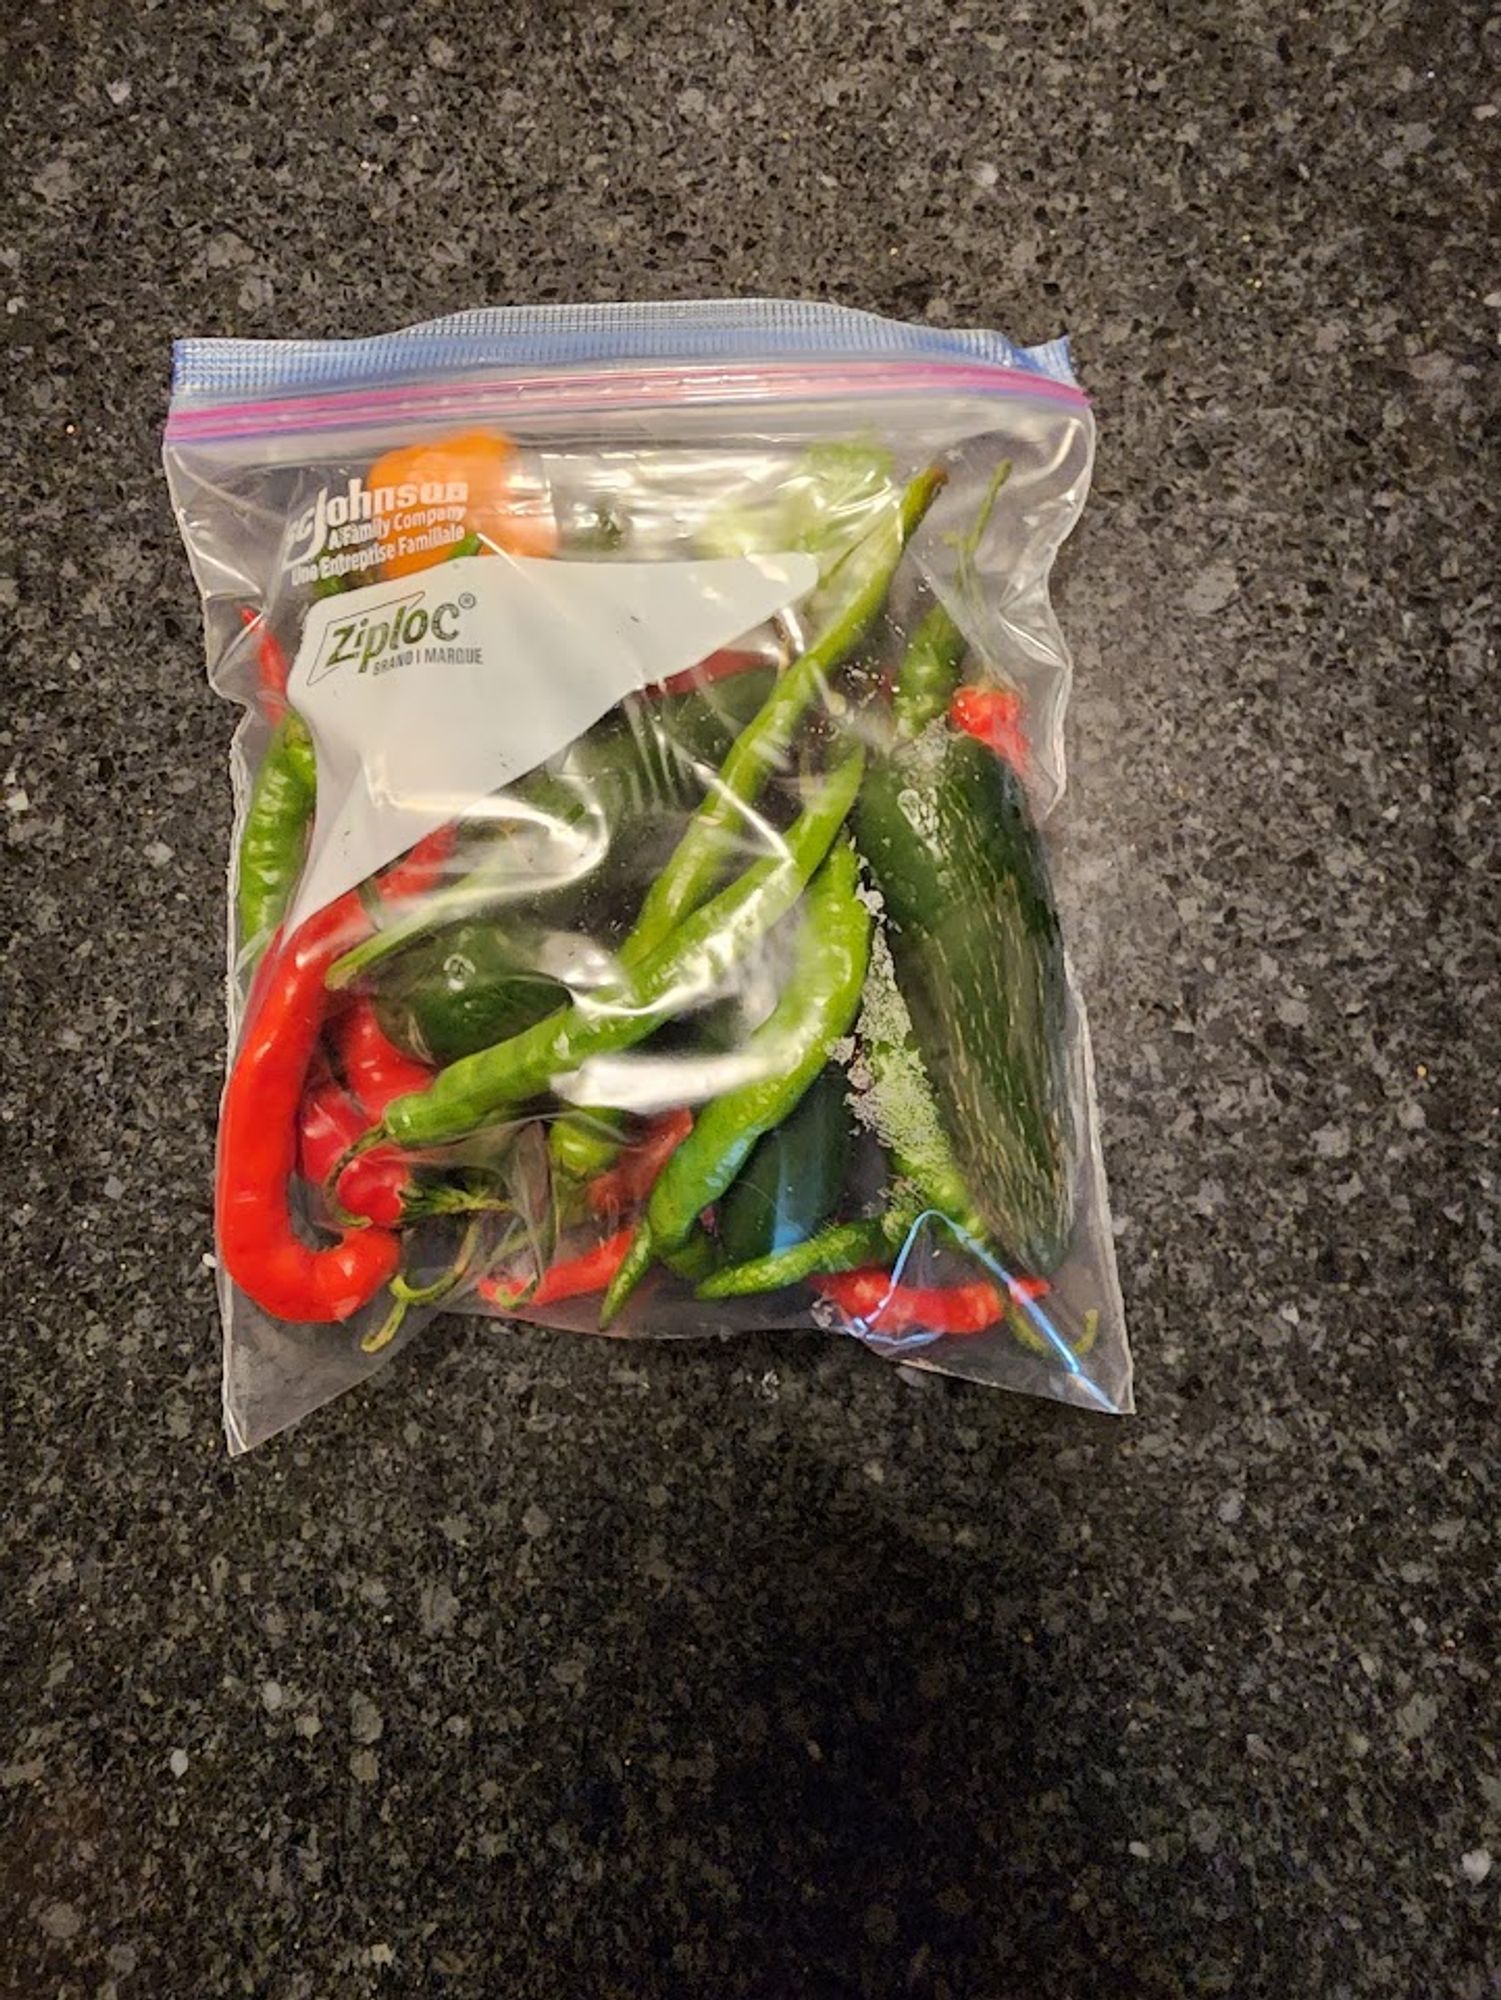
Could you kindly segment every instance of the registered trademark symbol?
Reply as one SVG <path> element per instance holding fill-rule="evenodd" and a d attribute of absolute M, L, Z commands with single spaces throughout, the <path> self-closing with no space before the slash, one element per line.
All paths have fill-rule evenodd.
<path fill-rule="evenodd" d="M 466 592 L 459 594 L 458 603 L 461 609 L 468 610 L 474 607 L 476 600 L 472 592 Z"/>

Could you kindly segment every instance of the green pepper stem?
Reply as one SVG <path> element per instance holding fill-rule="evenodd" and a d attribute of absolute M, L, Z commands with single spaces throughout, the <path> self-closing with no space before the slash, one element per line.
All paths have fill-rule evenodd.
<path fill-rule="evenodd" d="M 397 1334 L 410 1307 L 435 1304 L 454 1290 L 462 1281 L 472 1262 L 479 1243 L 482 1222 L 477 1216 L 467 1224 L 454 1260 L 434 1279 L 424 1286 L 411 1285 L 401 1271 L 389 1283 L 393 1306 L 379 1326 L 361 1340 L 361 1351 L 367 1355 L 381 1352 Z"/>

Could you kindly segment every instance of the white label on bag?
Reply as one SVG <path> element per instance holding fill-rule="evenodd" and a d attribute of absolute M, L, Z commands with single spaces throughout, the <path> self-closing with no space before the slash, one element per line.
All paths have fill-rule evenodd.
<path fill-rule="evenodd" d="M 563 749 L 631 692 L 684 670 L 749 632 L 814 587 L 819 572 L 811 556 L 793 553 L 688 562 L 586 562 L 490 555 L 453 559 L 405 578 L 367 586 L 313 603 L 289 682 L 289 697 L 312 731 L 317 757 L 317 809 L 309 855 L 290 917 L 293 926 L 398 857 L 417 840 Z"/>

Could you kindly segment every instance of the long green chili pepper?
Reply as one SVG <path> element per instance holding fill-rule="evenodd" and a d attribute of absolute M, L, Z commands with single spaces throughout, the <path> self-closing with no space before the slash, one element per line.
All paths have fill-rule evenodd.
<path fill-rule="evenodd" d="M 306 840 L 316 801 L 316 764 L 311 736 L 301 718 L 288 709 L 276 726 L 256 776 L 240 840 L 237 876 L 237 916 L 242 950 L 259 952 L 284 916 L 303 865 Z"/>
<path fill-rule="evenodd" d="M 688 919 L 612 990 L 559 1010 L 522 1034 L 448 1066 L 425 1091 L 395 1099 L 359 1150 L 387 1141 L 411 1148 L 427 1148 L 455 1140 L 493 1120 L 497 1114 L 549 1089 L 557 1078 L 578 1068 L 588 1057 L 630 1047 L 713 991 L 754 941 L 791 910 L 831 846 L 858 790 L 865 760 L 858 750 L 835 767 L 781 842 L 781 852 L 757 864 Z"/>
<path fill-rule="evenodd" d="M 859 862 L 851 844 L 845 839 L 835 845 L 809 886 L 794 969 L 772 1014 L 751 1037 L 744 1051 L 757 1079 L 709 1103 L 698 1113 L 693 1129 L 666 1162 L 628 1252 L 605 1297 L 600 1324 L 607 1327 L 653 1260 L 675 1253 L 692 1235 L 701 1211 L 725 1193 L 759 1138 L 787 1115 L 823 1067 L 834 1042 L 847 1031 L 858 1009 L 868 961 L 872 918 L 858 891 Z"/>
<path fill-rule="evenodd" d="M 923 617 L 906 650 L 894 685 L 892 707 L 899 737 L 914 737 L 946 711 L 958 682 L 959 670 L 969 641 L 944 604 L 938 603 Z M 959 544 L 958 584 L 965 586 L 971 582 L 975 553 L 991 517 L 998 494 L 1012 471 L 1011 461 L 1002 461 L 988 487 L 977 517 Z"/>
<path fill-rule="evenodd" d="M 894 1213 L 880 1217 L 832 1224 L 800 1242 L 714 1273 L 698 1285 L 696 1296 L 707 1301 L 785 1288 L 813 1275 L 856 1269 L 885 1261 L 911 1225 L 911 1214 Z"/>
<path fill-rule="evenodd" d="M 931 466 L 907 484 L 899 505 L 845 555 L 830 574 L 828 588 L 849 593 L 812 645 L 781 674 L 762 707 L 737 737 L 723 763 L 716 784 L 695 813 L 677 847 L 649 891 L 618 957 L 627 968 L 639 963 L 707 896 L 730 850 L 729 841 L 744 806 L 754 801 L 771 770 L 785 757 L 799 723 L 836 669 L 845 663 L 864 638 L 885 603 L 901 554 L 947 479 L 943 469 Z M 605 1169 L 613 1155 L 597 1111 L 586 1111 L 557 1120 L 549 1136 L 555 1164 L 581 1178 Z"/>
<path fill-rule="evenodd" d="M 801 718 L 825 687 L 828 676 L 849 658 L 881 611 L 903 550 L 946 480 L 941 468 L 929 468 L 912 480 L 904 491 L 898 512 L 884 520 L 843 559 L 833 576 L 836 581 L 848 570 L 857 581 L 852 594 L 809 649 L 780 676 L 762 708 L 736 739 L 721 767 L 718 781 L 692 818 L 678 846 L 650 890 L 620 957 L 627 966 L 641 962 L 708 894 L 730 850 L 728 844 L 743 806 L 756 798 L 768 774 L 785 757 Z"/>

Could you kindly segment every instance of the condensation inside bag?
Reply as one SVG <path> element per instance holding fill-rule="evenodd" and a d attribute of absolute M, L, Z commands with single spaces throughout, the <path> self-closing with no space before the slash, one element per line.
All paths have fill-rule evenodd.
<path fill-rule="evenodd" d="M 183 343 L 165 451 L 169 482 L 204 603 L 212 683 L 246 710 L 235 739 L 228 1080 L 215 1194 L 229 1443 L 245 1450 L 367 1375 L 445 1309 L 584 1332 L 667 1337 L 806 1327 L 852 1333 L 886 1357 L 1111 1413 L 1131 1409 L 1130 1371 L 1096 1123 L 1087 1027 L 1053 905 L 1045 829 L 1062 797 L 1069 660 L 1048 600 L 1048 571 L 1087 494 L 1094 430 L 1059 353 L 795 306 L 480 314 L 362 343 Z"/>

